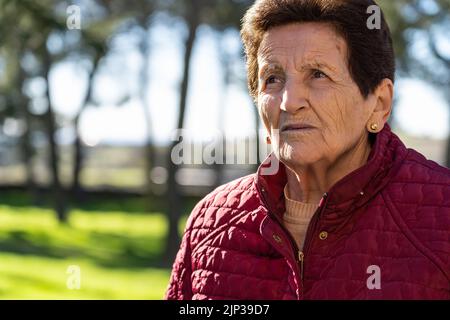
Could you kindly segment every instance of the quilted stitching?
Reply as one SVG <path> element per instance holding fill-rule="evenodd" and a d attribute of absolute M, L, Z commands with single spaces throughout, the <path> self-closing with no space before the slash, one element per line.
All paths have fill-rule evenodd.
<path fill-rule="evenodd" d="M 413 149 L 408 149 L 386 125 L 382 132 L 378 134 L 367 165 L 355 171 L 336 184 L 329 192 L 330 197 L 318 221 L 316 230 L 309 235 L 310 248 L 305 257 L 303 286 L 299 273 L 300 268 L 287 234 L 274 217 L 283 213 L 284 204 L 280 203 L 282 186 L 286 183 L 283 173 L 270 177 L 263 177 L 258 173 L 241 178 L 219 187 L 197 204 L 188 220 L 181 247 L 175 260 L 166 299 L 450 299 L 450 171 L 427 159 Z M 381 271 L 381 289 L 370 290 L 366 284 L 368 276 L 367 266 L 378 265 Z M 328 230 L 328 238 L 324 242 L 316 236 L 320 230 Z M 277 242 L 273 236 L 278 235 Z"/>

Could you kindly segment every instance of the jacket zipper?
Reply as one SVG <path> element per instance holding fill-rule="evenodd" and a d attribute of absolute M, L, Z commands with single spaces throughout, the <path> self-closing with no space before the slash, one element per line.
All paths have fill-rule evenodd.
<path fill-rule="evenodd" d="M 300 266 L 300 271 L 302 290 L 302 295 L 304 291 L 304 282 L 303 284 L 304 276 L 304 271 L 305 257 L 309 250 L 312 237 L 310 236 L 314 233 L 321 214 L 326 206 L 326 201 L 329 193 L 324 193 L 319 207 L 314 214 L 308 227 L 303 248 L 303 250 L 298 250 L 298 259 Z"/>
<path fill-rule="evenodd" d="M 286 235 L 290 241 L 293 248 L 294 248 L 293 252 L 300 252 L 300 251 L 297 244 L 294 239 L 290 233 L 285 227 L 283 223 L 279 217 L 275 214 L 272 214 L 272 216 L 274 216 L 277 221 L 279 225 Z M 297 257 L 294 255 L 298 268 L 299 266 L 299 261 L 297 261 Z M 299 271 L 300 274 L 302 272 L 301 267 Z"/>
<path fill-rule="evenodd" d="M 301 279 L 302 291 L 303 289 L 303 281 L 304 265 L 303 267 L 304 259 L 304 255 L 303 251 L 300 251 L 299 249 L 298 253 L 298 257 L 300 264 L 300 268 L 301 272 L 300 273 Z"/>
<path fill-rule="evenodd" d="M 288 237 L 294 250 L 298 254 L 296 255 L 294 254 L 297 266 L 299 269 L 301 289 L 302 295 L 304 291 L 304 286 L 303 281 L 305 254 L 309 248 L 309 243 L 312 241 L 306 241 L 311 237 L 308 237 L 312 231 L 311 229 L 315 229 L 318 219 L 319 221 L 319 216 L 322 212 L 326 205 L 326 201 L 329 193 L 325 192 L 319 204 L 319 207 L 314 214 L 311 221 L 315 227 L 311 228 L 311 222 L 308 228 L 306 233 L 304 247 L 303 245 L 304 251 L 300 250 L 298 246 L 289 231 L 285 228 L 283 223 L 280 218 L 276 214 L 272 214 L 278 222 L 280 226 Z M 262 195 L 265 203 L 267 203 L 264 192 L 260 192 Z M 306 246 L 308 243 L 308 247 Z"/>

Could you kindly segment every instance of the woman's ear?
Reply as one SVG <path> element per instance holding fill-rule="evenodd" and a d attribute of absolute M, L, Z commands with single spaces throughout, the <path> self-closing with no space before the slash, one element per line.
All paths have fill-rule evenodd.
<path fill-rule="evenodd" d="M 382 127 L 388 120 L 392 111 L 393 98 L 394 92 L 394 86 L 392 80 L 385 78 L 380 83 L 377 87 L 374 92 L 375 100 L 376 105 L 371 117 L 372 122 L 374 121 L 379 123 Z"/>

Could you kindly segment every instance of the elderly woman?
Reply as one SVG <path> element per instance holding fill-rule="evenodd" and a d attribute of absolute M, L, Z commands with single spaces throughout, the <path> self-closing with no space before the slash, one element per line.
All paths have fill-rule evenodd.
<path fill-rule="evenodd" d="M 175 261 L 166 299 L 450 299 L 450 171 L 404 145 L 387 124 L 392 108 L 395 60 L 390 32 L 381 12 L 379 28 L 372 28 L 369 24 L 371 0 L 259 0 L 246 12 L 241 33 L 246 52 L 250 93 L 254 98 L 274 151 L 259 168 L 257 173 L 223 185 L 204 198 L 194 209 L 188 221 L 180 249 Z M 264 170 L 274 166 L 279 161 L 278 170 Z"/>

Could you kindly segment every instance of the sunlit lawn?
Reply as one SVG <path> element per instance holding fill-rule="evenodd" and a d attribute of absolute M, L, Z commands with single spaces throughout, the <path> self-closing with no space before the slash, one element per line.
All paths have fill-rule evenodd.
<path fill-rule="evenodd" d="M 62 226 L 57 223 L 52 210 L 46 209 L 5 205 L 0 205 L 0 299 L 161 299 L 167 286 L 170 270 L 166 268 L 159 268 L 167 226 L 163 214 L 128 213 L 109 211 L 89 211 L 75 210 L 71 212 L 69 226 Z M 81 271 L 81 286 L 79 290 L 69 289 L 66 284 L 70 276 L 67 272 L 70 265 L 79 266 Z"/>

